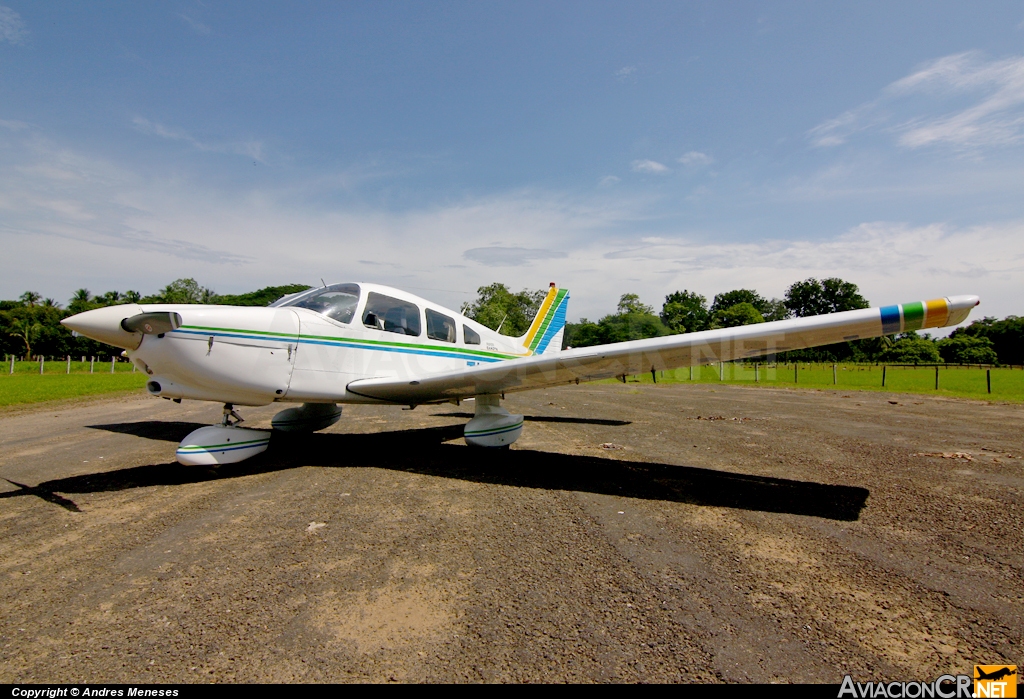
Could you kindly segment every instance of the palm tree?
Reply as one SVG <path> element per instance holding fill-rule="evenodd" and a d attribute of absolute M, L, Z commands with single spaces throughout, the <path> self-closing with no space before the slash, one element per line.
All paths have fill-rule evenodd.
<path fill-rule="evenodd" d="M 20 300 L 23 304 L 29 307 L 34 307 L 42 298 L 38 292 L 27 291 L 21 295 Z"/>
<path fill-rule="evenodd" d="M 55 301 L 55 300 L 51 298 L 47 298 L 42 301 L 42 306 L 50 308 L 55 308 L 60 309 L 60 304 Z"/>
<path fill-rule="evenodd" d="M 16 319 L 11 322 L 12 331 L 9 334 L 20 339 L 25 343 L 27 355 L 32 357 L 31 347 L 31 343 L 42 330 L 41 324 L 29 319 Z"/>
<path fill-rule="evenodd" d="M 124 294 L 122 298 L 127 303 L 135 303 L 139 302 L 142 297 L 141 293 L 137 291 L 131 290 L 127 290 Z"/>
<path fill-rule="evenodd" d="M 80 303 L 89 303 L 92 299 L 92 295 L 89 289 L 81 288 L 74 292 L 71 303 L 79 302 Z"/>

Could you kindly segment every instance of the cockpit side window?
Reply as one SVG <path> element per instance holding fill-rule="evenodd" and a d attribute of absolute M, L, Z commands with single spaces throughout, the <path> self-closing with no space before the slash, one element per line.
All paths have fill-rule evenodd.
<path fill-rule="evenodd" d="M 414 336 L 419 336 L 421 332 L 421 325 L 419 308 L 415 304 L 405 301 L 370 291 L 363 315 L 363 325 L 390 332 Z"/>
<path fill-rule="evenodd" d="M 425 312 L 428 338 L 452 343 L 456 342 L 456 325 L 454 319 L 445 315 L 428 308 Z"/>
<path fill-rule="evenodd" d="M 359 285 L 346 283 L 331 285 L 323 288 L 312 290 L 291 301 L 281 304 L 281 306 L 289 306 L 309 309 L 342 323 L 351 323 L 360 297 Z"/>
<path fill-rule="evenodd" d="M 465 344 L 474 344 L 478 345 L 481 344 L 481 338 L 479 334 L 466 325 L 463 325 L 464 338 Z"/>

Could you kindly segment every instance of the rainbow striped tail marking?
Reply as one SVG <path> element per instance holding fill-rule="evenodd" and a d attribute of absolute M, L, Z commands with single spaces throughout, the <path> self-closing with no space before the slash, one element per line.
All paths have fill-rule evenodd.
<path fill-rule="evenodd" d="M 923 329 L 956 325 L 966 319 L 971 309 L 979 303 L 977 296 L 956 296 L 945 298 L 883 307 L 879 309 L 882 325 L 883 334 L 892 334 Z"/>
<path fill-rule="evenodd" d="M 557 352 L 561 350 L 566 318 L 567 304 L 569 297 L 568 290 L 557 288 L 556 284 L 552 281 L 547 295 L 542 303 L 534 320 L 526 334 L 520 338 L 521 344 L 533 354 L 545 354 Z"/>

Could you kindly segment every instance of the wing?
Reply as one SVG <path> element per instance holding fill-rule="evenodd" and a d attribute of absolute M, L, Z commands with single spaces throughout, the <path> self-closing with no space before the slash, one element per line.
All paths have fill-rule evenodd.
<path fill-rule="evenodd" d="M 427 375 L 414 380 L 389 378 L 356 380 L 347 385 L 348 391 L 362 396 L 400 404 L 421 404 L 481 395 L 530 390 L 562 384 L 604 379 L 623 375 L 753 357 L 793 350 L 926 328 L 955 325 L 963 321 L 979 302 L 977 296 L 955 296 L 936 300 L 854 311 L 567 350 L 561 352 L 516 359 L 449 372 Z"/>

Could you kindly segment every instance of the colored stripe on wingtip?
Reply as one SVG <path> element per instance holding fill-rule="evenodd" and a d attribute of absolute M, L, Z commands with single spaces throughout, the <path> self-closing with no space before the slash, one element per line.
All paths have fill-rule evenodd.
<path fill-rule="evenodd" d="M 925 302 L 926 312 L 924 327 L 931 328 L 942 327 L 946 325 L 950 313 L 948 304 L 945 298 L 930 300 Z"/>
<path fill-rule="evenodd" d="M 880 311 L 883 333 L 884 335 L 899 333 L 902 327 L 900 306 L 897 305 L 882 307 Z"/>
<path fill-rule="evenodd" d="M 925 305 L 921 302 L 914 302 L 902 305 L 904 324 L 904 331 L 908 332 L 918 330 L 924 326 L 925 316 Z"/>

